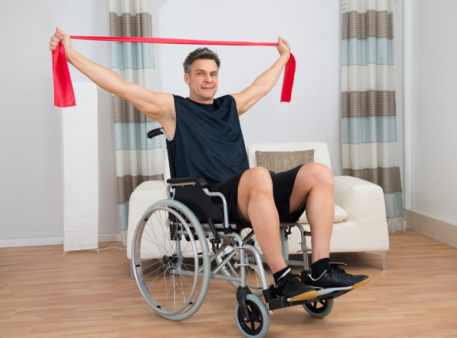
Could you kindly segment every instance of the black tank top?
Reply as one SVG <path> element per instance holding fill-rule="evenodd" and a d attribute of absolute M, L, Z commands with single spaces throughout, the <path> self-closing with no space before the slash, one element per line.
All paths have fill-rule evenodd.
<path fill-rule="evenodd" d="M 214 104 L 201 104 L 174 94 L 174 99 L 176 115 L 176 130 L 173 140 L 167 142 L 167 146 L 171 151 L 175 169 L 176 178 L 196 176 L 205 178 L 210 187 L 248 169 L 249 164 L 236 106 L 236 102 L 232 95 L 227 95 L 214 99 Z"/>

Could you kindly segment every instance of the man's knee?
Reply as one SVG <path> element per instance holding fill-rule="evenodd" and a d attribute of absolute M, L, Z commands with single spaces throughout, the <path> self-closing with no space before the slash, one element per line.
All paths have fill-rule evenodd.
<path fill-rule="evenodd" d="M 250 222 L 250 219 L 248 211 L 251 199 L 254 196 L 260 196 L 260 194 L 268 196 L 273 200 L 273 185 L 270 173 L 266 168 L 260 167 L 255 167 L 245 171 L 241 177 L 238 189 L 237 210 L 239 215 L 244 222 Z"/>
<path fill-rule="evenodd" d="M 334 186 L 334 178 L 331 169 L 327 165 L 319 163 L 309 163 L 301 167 L 300 171 L 302 179 L 308 179 L 312 180 L 314 184 L 326 184 Z"/>
<path fill-rule="evenodd" d="M 239 184 L 238 191 L 238 209 L 243 216 L 247 217 L 247 211 L 250 198 L 254 195 L 263 194 L 268 194 L 273 196 L 273 186 L 271 176 L 266 168 L 260 167 L 255 167 L 245 171 L 241 177 Z"/>
<path fill-rule="evenodd" d="M 262 167 L 255 167 L 248 170 L 245 174 L 246 174 L 245 181 L 247 185 L 248 189 L 250 193 L 273 194 L 273 185 L 270 173 L 266 168 Z"/>

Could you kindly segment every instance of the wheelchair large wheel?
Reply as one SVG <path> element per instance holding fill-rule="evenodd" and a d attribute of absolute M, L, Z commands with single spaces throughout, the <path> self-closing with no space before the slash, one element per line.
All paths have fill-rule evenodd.
<path fill-rule="evenodd" d="M 142 295 L 151 308 L 163 317 L 177 321 L 188 318 L 198 310 L 207 294 L 210 279 L 211 267 L 206 237 L 200 223 L 191 210 L 181 202 L 169 199 L 165 199 L 155 203 L 148 208 L 139 222 L 134 235 L 132 249 L 132 259 L 135 279 Z"/>
<path fill-rule="evenodd" d="M 245 263 L 252 265 L 254 267 L 246 267 L 246 285 L 254 295 L 261 297 L 263 296 L 261 280 L 255 268 L 253 268 L 257 265 L 254 254 L 246 250 L 245 253 Z M 239 250 L 221 270 L 225 275 L 238 277 L 241 276 L 241 268 L 235 265 L 240 262 Z M 288 242 L 282 229 L 280 238 L 283 256 L 285 260 L 288 260 L 289 255 L 288 250 Z M 268 266 L 268 264 L 264 263 L 265 278 L 268 286 L 275 283 L 274 282 L 273 274 Z M 253 245 L 258 251 L 262 257 L 263 253 L 258 243 L 255 235 L 254 234 L 247 243 Z M 221 263 L 225 255 L 231 252 L 231 248 L 225 250 L 222 255 L 217 256 L 218 263 Z M 252 229 L 248 228 L 242 230 L 240 234 L 243 238 L 247 236 Z M 240 284 L 235 281 L 228 281 L 236 290 Z"/>
<path fill-rule="evenodd" d="M 235 317 L 238 327 L 243 335 L 248 338 L 260 338 L 265 336 L 268 332 L 270 323 L 269 318 L 269 314 L 267 310 L 265 305 L 260 298 L 252 294 L 248 294 L 246 298 L 246 304 L 248 309 L 249 315 L 249 320 L 246 322 L 244 321 L 243 316 L 238 303 L 236 304 L 235 311 Z"/>

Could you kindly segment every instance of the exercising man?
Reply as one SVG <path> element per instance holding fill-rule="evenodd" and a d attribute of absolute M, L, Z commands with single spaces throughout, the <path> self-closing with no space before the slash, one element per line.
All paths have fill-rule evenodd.
<path fill-rule="evenodd" d="M 292 302 L 315 298 L 318 294 L 317 290 L 324 289 L 328 291 L 353 289 L 369 282 L 369 276 L 347 274 L 344 270 L 329 262 L 329 249 L 334 217 L 333 176 L 329 166 L 317 163 L 302 165 L 282 173 L 275 174 L 262 167 L 249 168 L 248 157 L 238 117 L 245 113 L 274 87 L 290 56 L 290 44 L 279 36 L 277 48 L 280 58 L 248 87 L 239 93 L 214 98 L 218 88 L 218 75 L 220 61 L 216 53 L 207 48 L 199 48 L 190 53 L 184 61 L 184 80 L 189 87 L 189 98 L 171 94 L 151 92 L 137 84 L 128 82 L 112 70 L 92 62 L 73 49 L 70 36 L 58 28 L 49 43 L 51 52 L 55 50 L 58 43 L 64 44 L 67 61 L 88 77 L 101 88 L 130 102 L 142 113 L 160 123 L 170 138 L 167 144 L 172 153 L 177 177 L 201 176 L 207 180 L 209 190 L 223 193 L 227 200 L 230 220 L 252 225 L 256 237 L 274 277 L 276 296 L 285 296 Z M 291 273 L 282 256 L 279 227 L 280 221 L 296 222 L 305 210 L 305 206 L 312 233 L 312 272 L 305 281 L 300 281 L 297 275 Z"/>

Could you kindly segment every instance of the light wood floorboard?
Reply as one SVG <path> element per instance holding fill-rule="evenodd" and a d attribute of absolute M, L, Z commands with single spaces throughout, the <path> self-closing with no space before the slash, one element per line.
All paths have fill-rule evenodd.
<path fill-rule="evenodd" d="M 135 282 L 129 278 L 129 262 L 124 251 L 110 249 L 97 253 L 93 251 L 68 252 L 64 257 L 60 246 L 6 248 L 0 249 L 0 337 L 168 337 L 241 337 L 234 318 L 235 290 L 225 281 L 211 279 L 210 288 L 204 303 L 197 313 L 183 322 L 172 322 L 161 317 L 151 310 L 141 296 Z M 278 310 L 269 318 L 271 322 L 268 337 L 446 337 L 457 336 L 457 249 L 456 249 L 407 229 L 406 233 L 390 234 L 390 249 L 387 254 L 387 271 L 381 271 L 381 261 L 378 256 L 362 253 L 332 254 L 331 261 L 342 261 L 349 264 L 347 269 L 350 273 L 370 275 L 372 281 L 364 286 L 336 299 L 332 313 L 324 319 L 313 318 L 299 306 Z M 111 245 L 122 246 L 116 243 L 100 243 L 101 248 Z"/>

